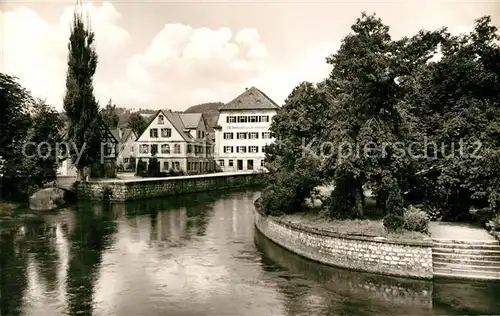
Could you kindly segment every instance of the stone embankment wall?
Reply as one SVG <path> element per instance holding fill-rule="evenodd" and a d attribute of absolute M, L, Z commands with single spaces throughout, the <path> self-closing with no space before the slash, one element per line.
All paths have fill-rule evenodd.
<path fill-rule="evenodd" d="M 176 177 L 156 178 L 101 180 L 82 182 L 76 183 L 77 198 L 80 200 L 100 200 L 123 201 L 175 195 L 207 191 L 247 187 L 262 184 L 263 173 L 257 173 L 241 172 L 239 173 L 219 173 L 203 175 L 183 176 Z"/>
<path fill-rule="evenodd" d="M 432 242 L 418 241 L 413 242 L 405 241 L 390 241 L 383 238 L 339 234 L 331 232 L 284 221 L 279 218 L 265 215 L 256 205 L 255 214 L 255 226 L 265 236 L 280 246 L 306 258 L 325 264 L 355 270 L 388 275 L 428 279 L 433 279 L 432 250 Z"/>

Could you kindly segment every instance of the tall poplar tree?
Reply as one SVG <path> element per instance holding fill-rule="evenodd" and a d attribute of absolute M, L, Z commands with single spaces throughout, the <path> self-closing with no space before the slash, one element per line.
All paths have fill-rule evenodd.
<path fill-rule="evenodd" d="M 93 46 L 95 38 L 94 32 L 90 28 L 89 18 L 84 22 L 83 15 L 81 11 L 82 4 L 78 1 L 74 13 L 68 47 L 68 66 L 66 82 L 66 93 L 64 99 L 64 106 L 69 122 L 67 129 L 67 140 L 71 146 L 71 158 L 77 169 L 80 178 L 83 178 L 83 169 L 100 160 L 101 149 L 100 124 L 99 107 L 94 95 L 93 86 L 93 77 L 95 73 L 98 61 L 98 56 Z"/>

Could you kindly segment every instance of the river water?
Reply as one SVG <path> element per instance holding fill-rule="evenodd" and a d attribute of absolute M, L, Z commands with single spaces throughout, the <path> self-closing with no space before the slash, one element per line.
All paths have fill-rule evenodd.
<path fill-rule="evenodd" d="M 380 276 L 343 270 L 312 263 L 280 248 L 255 231 L 253 223 L 253 202 L 259 195 L 259 191 L 228 191 L 115 204 L 84 203 L 50 214 L 28 216 L 16 224 L 1 228 L 0 251 L 0 315 L 99 315 L 137 316 L 142 315 L 195 316 L 247 315 L 251 316 L 270 315 L 458 315 L 500 314 L 500 288 L 499 284 L 443 281 L 430 282 Z"/>

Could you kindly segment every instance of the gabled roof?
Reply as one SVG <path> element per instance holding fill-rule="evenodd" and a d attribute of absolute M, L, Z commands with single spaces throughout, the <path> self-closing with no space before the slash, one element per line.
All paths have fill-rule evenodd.
<path fill-rule="evenodd" d="M 230 110 L 250 110 L 273 109 L 278 109 L 279 107 L 276 103 L 265 94 L 261 91 L 255 87 L 251 87 L 244 92 L 233 100 L 219 108 L 219 111 Z"/>
<path fill-rule="evenodd" d="M 102 132 L 103 131 L 107 134 L 108 138 L 110 135 L 115 143 L 119 143 L 119 138 L 109 128 L 105 123 L 101 116 L 99 114 L 99 121 Z M 65 126 L 63 127 L 59 127 L 58 130 L 59 133 L 64 139 L 67 135 L 67 130 L 69 127 L 69 123 L 65 123 Z"/>
<path fill-rule="evenodd" d="M 200 119 L 203 119 L 203 113 L 185 113 L 173 112 L 169 110 L 158 110 L 157 113 L 151 116 L 149 122 L 148 120 L 147 126 L 149 127 L 156 117 L 161 113 L 172 125 L 179 134 L 180 134 L 184 141 L 189 142 L 198 141 L 194 138 L 193 138 L 189 132 L 189 129 L 196 128 L 198 125 Z M 190 125 L 186 126 L 185 122 Z M 195 121 L 196 124 L 193 128 L 194 123 Z M 141 134 L 138 138 L 142 136 Z M 147 128 L 146 129 L 144 132 L 146 132 Z M 195 118 L 197 118 L 196 122 Z"/>
<path fill-rule="evenodd" d="M 202 118 L 202 113 L 177 113 L 179 114 L 185 128 L 188 129 L 196 129 L 199 123 Z"/>
<path fill-rule="evenodd" d="M 121 143 L 126 141 L 131 134 L 134 133 L 132 129 L 128 128 L 122 128 L 122 135 L 120 138 L 120 128 L 116 128 L 118 129 L 113 129 L 111 132 L 116 139 Z"/>

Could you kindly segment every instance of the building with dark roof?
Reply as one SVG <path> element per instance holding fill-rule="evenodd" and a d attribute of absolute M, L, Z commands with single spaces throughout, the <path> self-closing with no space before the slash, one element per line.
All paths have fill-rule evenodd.
<path fill-rule="evenodd" d="M 219 114 L 215 130 L 215 159 L 219 166 L 225 171 L 252 170 L 264 168 L 265 146 L 273 141 L 270 134 L 269 129 L 273 116 L 277 113 L 279 106 L 264 93 L 255 87 L 251 87 L 233 100 L 219 108 Z"/>
<path fill-rule="evenodd" d="M 161 171 L 166 172 L 171 169 L 186 171 L 197 170 L 201 172 L 212 170 L 215 168 L 214 155 L 214 143 L 208 138 L 207 127 L 202 113 L 185 113 L 173 112 L 169 110 L 160 110 L 151 116 L 146 129 L 136 140 L 137 158 L 147 161 L 154 155 L 160 163 Z"/>

